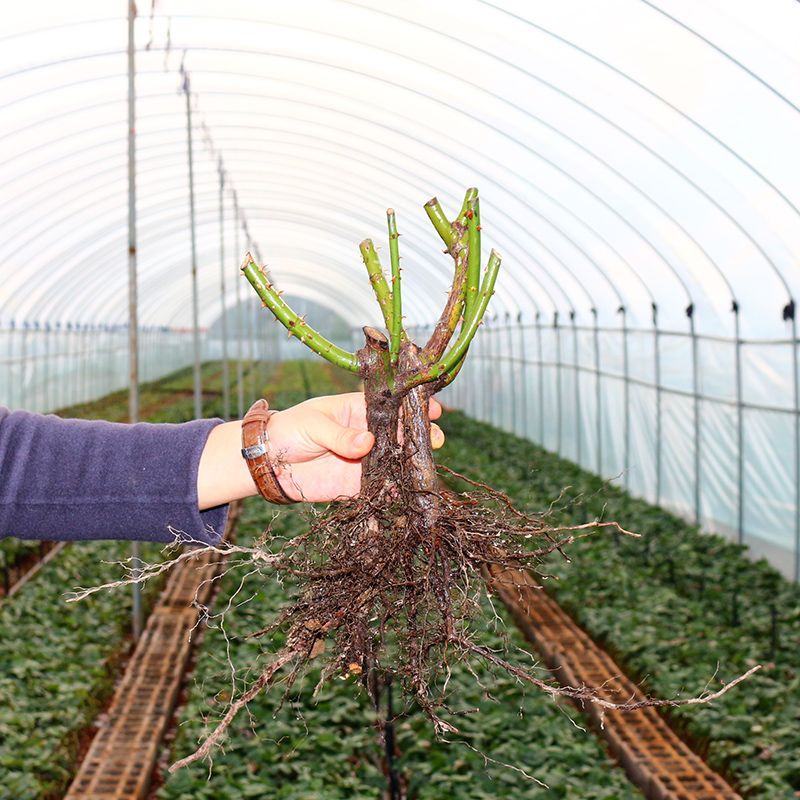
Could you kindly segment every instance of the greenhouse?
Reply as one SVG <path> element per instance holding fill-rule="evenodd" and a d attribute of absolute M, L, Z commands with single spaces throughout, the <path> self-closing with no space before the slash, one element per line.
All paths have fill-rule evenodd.
<path fill-rule="evenodd" d="M 368 798 L 773 799 L 800 796 L 800 349 L 795 307 L 800 295 L 800 7 L 797 3 L 661 0 L 393 3 L 378 0 L 33 2 L 6 7 L 0 37 L 0 265 L 0 631 L 0 799 Z"/>

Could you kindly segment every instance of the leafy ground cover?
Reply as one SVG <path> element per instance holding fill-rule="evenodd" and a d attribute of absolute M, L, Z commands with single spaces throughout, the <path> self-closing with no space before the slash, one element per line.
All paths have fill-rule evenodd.
<path fill-rule="evenodd" d="M 427 718 L 415 712 L 397 721 L 398 767 L 408 780 L 410 796 L 422 800 L 438 798 L 571 798 L 585 800 L 641 797 L 618 768 L 613 765 L 593 736 L 578 728 L 570 706 L 559 706 L 534 691 L 526 695 L 515 681 L 479 669 L 481 678 L 497 702 L 489 699 L 465 667 L 458 667 L 452 676 L 461 707 L 481 710 L 458 718 L 466 742 L 504 762 L 519 766 L 549 785 L 546 789 L 509 768 L 485 764 L 482 756 L 463 745 L 435 741 Z M 222 753 L 215 754 L 212 780 L 196 765 L 170 776 L 157 794 L 161 800 L 256 797 L 296 800 L 376 798 L 387 783 L 381 767 L 381 749 L 374 730 L 375 713 L 365 694 L 349 680 L 326 685 L 315 699 L 312 695 L 318 676 L 313 670 L 282 705 L 280 690 L 260 695 L 236 721 Z M 233 573 L 225 578 L 215 605 L 217 609 L 240 602 L 224 624 L 230 641 L 229 651 L 239 677 L 238 690 L 253 677 L 253 670 L 282 644 L 280 636 L 259 640 L 236 638 L 262 626 L 286 600 L 293 588 L 256 575 L 240 589 L 239 576 Z M 219 716 L 230 696 L 230 668 L 225 659 L 226 643 L 221 631 L 212 627 L 204 639 L 173 752 L 176 757 L 192 750 L 204 732 L 204 718 Z M 354 389 L 354 381 L 331 367 L 307 362 L 287 362 L 278 366 L 266 391 L 274 407 L 285 407 L 315 394 Z M 253 499 L 247 502 L 238 526 L 239 542 L 255 539 L 267 525 L 275 542 L 300 531 L 306 522 L 298 509 L 283 510 L 274 520 L 275 510 Z M 521 637 L 511 628 L 514 644 L 523 645 Z"/>
<path fill-rule="evenodd" d="M 736 545 L 698 532 L 681 520 L 630 496 L 530 443 L 452 412 L 441 423 L 449 437 L 442 462 L 507 491 L 522 507 L 544 510 L 566 485 L 572 487 L 553 515 L 566 522 L 581 522 L 602 515 L 646 535 L 638 541 L 602 534 L 573 546 L 571 565 L 555 560 L 547 587 L 587 630 L 660 697 L 698 692 L 719 667 L 718 678 L 727 680 L 757 661 L 767 666 L 745 685 L 708 707 L 670 710 L 670 721 L 695 739 L 715 767 L 729 774 L 749 798 L 792 798 L 800 788 L 800 613 L 798 590 L 764 563 L 749 563 Z M 15 597 L 0 606 L 0 634 L 8 644 L 0 658 L 0 797 L 55 797 L 71 776 L 78 737 L 111 691 L 117 658 L 124 644 L 129 614 L 125 592 L 97 598 L 90 604 L 66 607 L 61 594 L 75 584 L 108 580 L 100 559 L 118 558 L 121 545 L 98 543 L 67 548 Z M 397 722 L 400 768 L 408 778 L 413 797 L 627 798 L 639 796 L 593 738 L 572 725 L 573 711 L 491 677 L 492 694 L 501 702 L 490 703 L 466 673 L 454 675 L 464 707 L 481 707 L 481 712 L 459 720 L 469 743 L 501 760 L 522 766 L 551 787 L 546 790 L 509 769 L 484 765 L 482 758 L 464 746 L 435 742 L 423 717 L 412 714 Z M 300 800 L 315 798 L 374 798 L 385 784 L 370 704 L 347 681 L 326 688 L 314 702 L 312 674 L 279 709 L 277 692 L 260 698 L 251 706 L 253 729 L 244 717 L 217 761 L 211 784 L 203 770 L 187 770 L 170 777 L 158 795 L 164 799 L 266 797 Z M 218 712 L 229 688 L 221 631 L 210 630 L 203 644 L 175 750 L 186 752 L 202 732 L 202 716 L 211 705 Z M 265 392 L 274 407 L 285 407 L 314 394 L 353 389 L 354 382 L 331 367 L 303 361 L 275 365 Z M 236 598 L 247 601 L 230 618 L 229 635 L 257 628 L 291 589 L 263 580 Z M 191 373 L 186 371 L 154 385 L 144 401 L 172 422 L 192 416 Z M 275 512 L 256 499 L 246 505 L 240 528 L 243 538 L 257 536 Z M 87 416 L 124 420 L 128 405 L 125 392 L 80 411 Z M 232 641 L 234 662 L 252 666 L 261 652 L 280 644 L 276 641 Z M 209 392 L 204 414 L 220 414 L 216 364 L 204 366 Z M 296 510 L 288 510 L 273 525 L 273 535 L 290 535 L 304 522 Z M 234 595 L 239 581 L 232 576 L 224 580 L 221 599 Z M 163 403 L 170 380 L 174 403 Z"/>
<path fill-rule="evenodd" d="M 186 367 L 164 378 L 140 385 L 140 415 L 142 419 L 164 422 L 179 422 L 193 418 L 193 367 Z M 128 390 L 124 389 L 107 395 L 92 402 L 75 405 L 57 412 L 61 416 L 108 420 L 113 422 L 128 421 Z M 204 363 L 201 368 L 202 383 L 204 396 L 203 413 L 205 417 L 220 416 L 222 412 L 222 367 L 220 362 L 213 361 Z M 252 392 L 254 387 L 262 385 L 274 365 L 243 362 L 243 373 L 246 399 Z M 231 408 L 236 409 L 236 362 L 230 362 Z"/>
<path fill-rule="evenodd" d="M 111 694 L 119 660 L 127 644 L 131 610 L 129 592 L 113 595 L 97 595 L 93 602 L 71 605 L 64 602 L 64 593 L 79 583 L 90 585 L 111 580 L 119 571 L 105 562 L 120 559 L 124 554 L 119 543 L 93 542 L 65 549 L 16 595 L 0 606 L 0 741 L 0 798 L 56 798 L 70 780 L 83 733 Z M 159 589 L 154 583 L 146 590 L 145 599 L 149 605 Z M 147 556 L 157 558 L 159 549 L 149 546 Z"/>
<path fill-rule="evenodd" d="M 644 679 L 651 693 L 665 698 L 701 692 L 707 681 L 729 680 L 756 663 L 766 665 L 759 673 L 712 705 L 668 710 L 669 720 L 693 739 L 715 768 L 727 773 L 747 796 L 762 798 L 794 797 L 800 789 L 800 591 L 763 561 L 751 562 L 743 554 L 743 549 L 716 536 L 707 535 L 669 513 L 637 499 L 537 446 L 457 413 L 449 413 L 442 423 L 449 440 L 441 459 L 451 467 L 505 490 L 522 507 L 545 510 L 566 486 L 570 487 L 553 516 L 562 522 L 581 523 L 596 517 L 615 520 L 644 536 L 639 540 L 600 534 L 570 547 L 571 565 L 554 557 L 547 588 L 592 636 L 603 643 L 633 676 Z"/>
<path fill-rule="evenodd" d="M 0 752 L 0 798 L 50 798 L 60 796 L 73 775 L 84 732 L 111 695 L 121 660 L 130 643 L 130 592 L 98 593 L 90 601 L 66 605 L 63 594 L 78 584 L 89 586 L 114 579 L 120 570 L 106 563 L 128 556 L 129 544 L 118 542 L 90 542 L 65 548 L 14 596 L 0 603 Z M 192 418 L 191 373 L 184 370 L 159 384 L 149 384 L 142 393 L 142 407 L 145 414 L 149 403 L 151 421 L 179 421 Z M 63 410 L 62 415 L 121 420 L 127 416 L 127 392 L 120 392 L 91 404 Z M 221 369 L 217 363 L 203 365 L 209 397 L 204 410 L 209 417 L 221 413 Z M 39 546 L 10 539 L 2 542 L 4 558 Z M 150 607 L 161 586 L 152 582 L 145 591 L 145 606 Z M 143 547 L 144 558 L 157 561 L 161 549 L 156 545 Z"/>

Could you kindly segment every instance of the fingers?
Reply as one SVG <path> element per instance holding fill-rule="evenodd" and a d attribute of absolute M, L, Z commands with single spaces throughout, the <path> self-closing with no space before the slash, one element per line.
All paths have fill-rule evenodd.
<path fill-rule="evenodd" d="M 367 428 L 365 397 L 363 392 L 352 392 L 316 398 L 310 402 L 314 403 L 320 410 L 330 414 L 342 424 L 351 427 Z M 428 411 L 430 420 L 436 420 L 442 416 L 442 407 L 438 400 L 430 397 Z"/>
<path fill-rule="evenodd" d="M 444 433 L 438 425 L 431 423 L 431 431 L 430 435 L 432 447 L 434 450 L 438 450 L 444 445 L 445 439 Z"/>
<path fill-rule="evenodd" d="M 313 429 L 308 432 L 317 444 L 344 458 L 353 459 L 360 459 L 371 449 L 374 443 L 374 436 L 366 430 L 344 426 L 327 416 L 320 413 L 315 419 Z"/>
<path fill-rule="evenodd" d="M 365 397 L 363 392 L 350 392 L 318 397 L 306 402 L 310 402 L 318 409 L 331 416 L 341 424 L 350 427 L 367 428 L 366 415 Z"/>

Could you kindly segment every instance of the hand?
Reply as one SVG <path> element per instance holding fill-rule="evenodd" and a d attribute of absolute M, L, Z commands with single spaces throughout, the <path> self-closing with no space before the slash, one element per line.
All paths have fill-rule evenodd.
<path fill-rule="evenodd" d="M 314 398 L 272 415 L 268 428 L 271 449 L 282 465 L 276 470 L 283 489 L 292 499 L 313 502 L 325 502 L 339 498 L 355 496 L 359 492 L 361 475 L 361 459 L 374 445 L 374 437 L 367 429 L 364 393 L 358 392 Z M 435 450 L 444 444 L 444 434 L 435 423 L 431 428 L 431 442 Z M 429 408 L 430 420 L 438 419 L 442 412 L 441 405 L 431 397 Z"/>

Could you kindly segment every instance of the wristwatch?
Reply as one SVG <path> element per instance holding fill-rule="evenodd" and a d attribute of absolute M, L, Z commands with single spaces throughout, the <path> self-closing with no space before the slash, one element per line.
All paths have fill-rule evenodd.
<path fill-rule="evenodd" d="M 251 475 L 260 495 L 268 502 L 276 504 L 290 504 L 295 502 L 286 493 L 281 486 L 275 471 L 272 455 L 269 448 L 268 421 L 276 411 L 270 411 L 268 402 L 264 399 L 259 399 L 249 409 L 242 422 L 242 454 L 248 466 Z"/>

